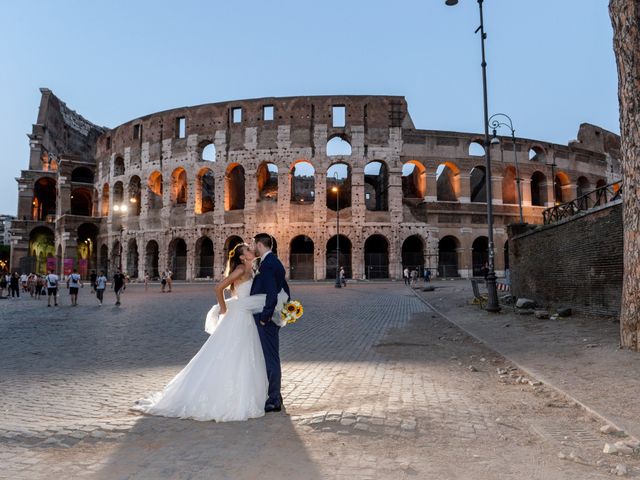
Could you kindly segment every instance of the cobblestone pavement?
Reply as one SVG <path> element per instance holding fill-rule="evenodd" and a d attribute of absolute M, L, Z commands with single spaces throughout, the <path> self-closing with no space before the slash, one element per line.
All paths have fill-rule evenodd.
<path fill-rule="evenodd" d="M 160 388 L 180 370 L 204 342 L 203 320 L 212 300 L 211 285 L 176 285 L 171 294 L 130 286 L 120 307 L 114 307 L 112 294 L 102 308 L 83 290 L 78 307 L 71 308 L 65 296 L 59 308 L 47 308 L 41 299 L 0 300 L 0 478 L 21 479 L 55 478 L 248 479 L 271 474 L 293 479 L 402 478 L 467 479 L 565 479 L 608 478 L 616 463 L 627 463 L 630 476 L 637 473 L 633 458 L 596 457 L 603 444 L 598 422 L 551 389 L 526 378 L 499 356 L 430 311 L 411 290 L 397 283 L 353 284 L 341 291 L 328 284 L 293 285 L 294 295 L 306 305 L 303 320 L 282 330 L 283 386 L 286 412 L 247 422 L 222 424 L 141 416 L 128 410 L 135 400 Z"/>

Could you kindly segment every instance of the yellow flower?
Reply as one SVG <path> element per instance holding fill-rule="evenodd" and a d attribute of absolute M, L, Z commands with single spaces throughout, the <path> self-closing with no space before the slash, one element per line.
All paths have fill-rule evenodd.
<path fill-rule="evenodd" d="M 289 303 L 291 304 L 287 305 L 287 311 L 290 312 L 294 312 L 296 309 L 295 305 L 292 304 L 294 303 Z"/>

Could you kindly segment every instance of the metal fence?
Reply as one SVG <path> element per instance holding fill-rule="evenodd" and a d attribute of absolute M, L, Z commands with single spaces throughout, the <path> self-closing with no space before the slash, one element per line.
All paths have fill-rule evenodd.
<path fill-rule="evenodd" d="M 571 201 L 556 205 L 543 211 L 543 220 L 545 225 L 554 223 L 573 216 L 580 212 L 618 200 L 622 197 L 622 182 L 618 181 L 596 189 Z"/>
<path fill-rule="evenodd" d="M 290 254 L 290 278 L 293 280 L 305 280 L 314 278 L 314 254 Z"/>

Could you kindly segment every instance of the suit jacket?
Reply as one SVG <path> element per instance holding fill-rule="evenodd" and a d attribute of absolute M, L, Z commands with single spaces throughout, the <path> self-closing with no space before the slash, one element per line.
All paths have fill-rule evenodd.
<path fill-rule="evenodd" d="M 257 273 L 253 280 L 251 291 L 251 295 L 258 294 L 266 294 L 266 301 L 263 311 L 257 314 L 254 314 L 254 318 L 258 321 L 265 323 L 269 322 L 277 305 L 277 298 L 279 291 L 284 290 L 290 297 L 290 290 L 285 278 L 285 270 L 282 264 L 274 254 L 270 252 L 261 263 Z"/>

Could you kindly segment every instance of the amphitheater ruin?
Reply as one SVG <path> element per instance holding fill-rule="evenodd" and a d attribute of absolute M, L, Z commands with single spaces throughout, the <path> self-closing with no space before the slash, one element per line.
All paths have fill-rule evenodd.
<path fill-rule="evenodd" d="M 165 269 L 172 269 L 175 280 L 220 279 L 229 249 L 263 231 L 274 236 L 277 252 L 291 279 L 319 280 L 336 278 L 337 248 L 347 277 L 357 279 L 401 278 L 403 268 L 429 269 L 443 277 L 478 275 L 488 258 L 483 136 L 479 134 L 416 129 L 403 96 L 323 96 L 250 99 L 186 107 L 145 115 L 111 129 L 95 125 L 70 109 L 49 90 L 43 88 L 37 120 L 29 136 L 30 162 L 18 179 L 19 199 L 17 218 L 12 225 L 12 264 L 16 270 L 42 272 L 49 267 L 65 273 L 76 267 L 85 277 L 91 269 L 124 270 L 133 278 L 156 277 Z M 567 201 L 620 178 L 619 137 L 594 125 L 581 124 L 576 140 L 564 145 L 522 138 L 515 138 L 525 223 L 541 223 L 544 208 Z M 500 142 L 491 145 L 496 270 L 500 276 L 508 266 L 506 226 L 519 220 L 512 137 L 500 137 Z"/>

